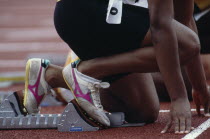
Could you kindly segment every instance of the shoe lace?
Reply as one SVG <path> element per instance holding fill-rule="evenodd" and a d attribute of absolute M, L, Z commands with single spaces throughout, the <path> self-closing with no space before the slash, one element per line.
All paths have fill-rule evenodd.
<path fill-rule="evenodd" d="M 110 84 L 106 82 L 100 82 L 102 83 L 98 82 L 94 82 L 96 83 L 91 84 L 90 83 L 88 88 L 90 89 L 92 98 L 93 100 L 94 105 L 98 108 L 103 110 L 103 106 L 101 105 L 100 94 L 100 90 L 101 88 L 106 89 L 104 88 L 109 88 Z"/>

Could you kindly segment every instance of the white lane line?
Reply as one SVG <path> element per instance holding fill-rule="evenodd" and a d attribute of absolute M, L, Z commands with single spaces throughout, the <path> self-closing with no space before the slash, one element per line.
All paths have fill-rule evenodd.
<path fill-rule="evenodd" d="M 0 60 L 0 68 L 20 68 L 25 67 L 26 61 L 27 60 Z"/>
<path fill-rule="evenodd" d="M 4 73 L 0 73 L 0 79 L 6 77 L 4 78 L 17 77 L 24 77 L 25 76 L 25 72 L 2 72 Z"/>
<path fill-rule="evenodd" d="M 163 113 L 170 112 L 170 110 L 161 110 L 158 112 Z M 197 110 L 195 109 L 191 109 L 192 112 L 195 112 Z M 204 109 L 201 109 L 201 111 L 204 111 Z"/>
<path fill-rule="evenodd" d="M 54 29 L 54 25 L 50 16 L 48 15 L 46 15 L 36 14 L 36 19 L 40 21 L 38 22 L 34 22 L 34 18 L 31 14 L 25 15 L 26 14 L 22 15 L 12 14 L 0 13 L 0 20 L 1 18 L 0 26 L 3 27 L 9 28 L 10 27 L 20 28 L 33 27 L 33 26 L 36 27 L 48 27 L 46 28 L 51 27 L 53 29 Z M 15 24 L 7 24 L 13 22 L 14 22 L 15 19 Z M 28 22 L 23 22 L 25 20 Z"/>
<path fill-rule="evenodd" d="M 39 58 L 46 59 L 50 60 L 51 63 L 57 65 L 64 65 L 67 57 L 68 51 L 65 52 L 67 53 L 59 53 L 61 54 L 54 52 L 48 53 L 44 52 L 46 53 L 30 53 L 28 56 L 27 54 L 27 59 L 35 58 Z"/>
<path fill-rule="evenodd" d="M 196 128 L 192 131 L 183 137 L 182 139 L 194 139 L 204 132 L 205 131 L 210 127 L 210 117 L 209 119 Z"/>
<path fill-rule="evenodd" d="M 14 40 L 12 41 L 17 40 L 38 40 L 53 39 L 57 39 L 60 37 L 57 34 L 57 33 L 54 28 L 48 28 L 44 27 L 46 28 L 1 28 L 0 31 L 0 37 L 4 40 Z"/>
<path fill-rule="evenodd" d="M 35 52 L 38 51 L 70 51 L 70 49 L 68 45 L 64 43 L 58 42 L 54 43 L 56 42 L 40 42 L 42 43 L 36 42 L 31 42 L 27 43 L 0 43 L 0 53 L 9 52 L 13 52 L 15 53 L 20 52 L 35 51 Z"/>
<path fill-rule="evenodd" d="M 31 53 L 23 60 L 17 60 L 13 59 L 7 60 L 0 60 L 0 68 L 20 68 L 25 67 L 25 66 L 27 59 L 36 58 L 48 59 L 49 60 L 54 64 L 59 65 L 64 65 L 65 63 L 67 54 L 63 54 L 51 53 Z"/>

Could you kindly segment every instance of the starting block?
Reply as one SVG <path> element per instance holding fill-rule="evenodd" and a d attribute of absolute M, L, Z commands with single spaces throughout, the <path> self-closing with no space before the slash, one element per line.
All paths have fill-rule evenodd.
<path fill-rule="evenodd" d="M 73 100 L 67 104 L 62 114 L 44 114 L 28 115 L 24 115 L 19 103 L 18 98 L 16 93 L 12 93 L 12 94 L 8 96 L 4 99 L 0 105 L 0 129 L 58 129 L 58 131 L 65 132 L 86 131 L 97 131 L 102 128 L 99 126 L 92 124 L 86 119 L 80 113 L 77 107 L 74 103 L 75 100 Z M 144 124 L 145 123 L 130 124 L 125 122 L 125 118 L 124 113 L 120 112 L 116 112 L 114 113 L 106 113 L 106 114 L 110 120 L 111 124 L 110 128 L 111 127 L 119 127 L 138 126 L 143 126 Z"/>

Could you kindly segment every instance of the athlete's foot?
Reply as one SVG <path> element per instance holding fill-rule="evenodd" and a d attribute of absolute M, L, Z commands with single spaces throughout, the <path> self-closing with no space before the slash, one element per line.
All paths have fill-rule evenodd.
<path fill-rule="evenodd" d="M 109 87 L 109 83 L 106 83 L 101 81 L 85 75 L 78 71 L 76 68 L 78 61 L 75 61 L 75 62 L 66 66 L 63 70 L 63 76 L 66 82 L 66 83 L 74 94 L 77 101 L 81 108 L 83 108 L 91 117 L 99 122 L 104 125 L 109 126 L 110 124 L 110 122 L 108 118 L 105 114 L 103 108 L 103 106 L 101 105 L 99 89 L 102 88 L 107 88 Z"/>
<path fill-rule="evenodd" d="M 89 60 L 87 61 L 81 61 L 77 68 L 78 71 L 84 74 L 93 78 L 101 80 L 103 77 L 103 73 L 99 71 L 91 70 L 94 69 L 95 64 L 93 63 L 96 63 L 92 61 L 94 60 Z"/>
<path fill-rule="evenodd" d="M 25 88 L 24 93 L 24 101 L 23 103 L 26 110 L 29 114 L 35 114 L 39 113 L 39 106 L 45 96 L 49 93 L 51 88 L 48 84 L 45 79 L 45 72 L 49 64 L 49 62 L 48 60 L 40 59 L 29 59 L 26 65 Z"/>
<path fill-rule="evenodd" d="M 50 64 L 47 69 L 45 75 L 45 79 L 48 84 L 53 88 L 57 88 L 59 87 L 68 89 L 68 87 L 65 82 L 63 78 L 62 72 L 63 68 L 64 67 L 62 67 L 55 65 Z"/>

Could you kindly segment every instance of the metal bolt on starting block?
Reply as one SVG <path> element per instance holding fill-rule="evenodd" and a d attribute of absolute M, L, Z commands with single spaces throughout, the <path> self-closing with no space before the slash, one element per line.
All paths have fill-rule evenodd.
<path fill-rule="evenodd" d="M 58 129 L 58 131 L 65 132 L 86 131 L 95 131 L 99 130 L 99 127 L 91 125 L 79 114 L 77 109 L 73 103 L 68 103 L 68 104 L 65 108 L 62 114 L 45 114 L 27 115 L 25 116 L 21 110 L 17 97 L 16 93 L 12 93 L 12 94 L 8 96 L 4 99 L 0 105 L 0 129 Z M 144 124 L 145 123 L 131 124 L 125 124 L 124 115 L 124 113 L 120 112 L 116 112 L 118 113 L 107 113 L 108 118 L 109 118 L 111 123 L 111 127 L 117 127 L 136 126 L 143 126 Z"/>

